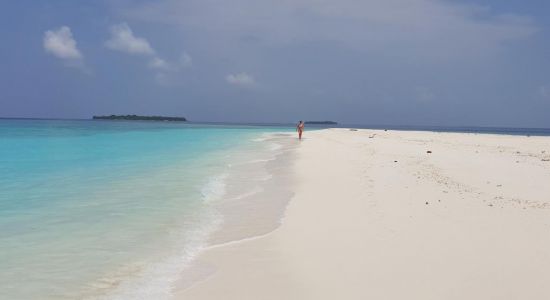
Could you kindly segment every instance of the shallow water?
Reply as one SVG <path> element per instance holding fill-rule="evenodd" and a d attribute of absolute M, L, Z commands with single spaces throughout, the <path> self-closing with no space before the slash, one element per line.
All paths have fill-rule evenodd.
<path fill-rule="evenodd" d="M 264 139 L 266 133 L 289 130 L 283 128 L 188 125 L 179 123 L 145 122 L 22 120 L 0 120 L 0 266 L 0 299 L 169 299 L 171 285 L 189 262 L 205 244 L 210 235 L 224 219 L 213 205 L 225 198 L 228 182 L 235 181 L 234 166 L 271 160 L 281 147 Z M 255 192 L 254 185 L 240 191 L 232 186 L 231 198 Z M 256 171 L 255 176 L 269 175 Z"/>

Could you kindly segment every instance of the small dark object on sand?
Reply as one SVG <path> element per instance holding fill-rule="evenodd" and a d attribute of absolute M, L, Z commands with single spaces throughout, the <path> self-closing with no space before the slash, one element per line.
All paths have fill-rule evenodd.
<path fill-rule="evenodd" d="M 350 131 L 359 131 L 356 129 L 350 129 Z"/>
<path fill-rule="evenodd" d="M 493 204 L 489 204 L 488 206 L 493 207 Z"/>
<path fill-rule="evenodd" d="M 369 138 L 373 138 L 377 135 L 376 134 L 372 134 L 374 135 L 369 136 Z"/>
<path fill-rule="evenodd" d="M 430 154 L 433 152 L 429 150 L 428 149 L 427 153 Z"/>
<path fill-rule="evenodd" d="M 395 160 L 394 163 L 397 163 L 399 161 Z"/>
<path fill-rule="evenodd" d="M 389 131 L 386 129 L 384 129 L 384 131 Z"/>
<path fill-rule="evenodd" d="M 546 158 L 541 160 L 544 161 L 546 161 L 544 162 L 550 161 L 550 159 Z"/>
<path fill-rule="evenodd" d="M 430 203 L 428 202 L 424 203 L 427 205 Z"/>

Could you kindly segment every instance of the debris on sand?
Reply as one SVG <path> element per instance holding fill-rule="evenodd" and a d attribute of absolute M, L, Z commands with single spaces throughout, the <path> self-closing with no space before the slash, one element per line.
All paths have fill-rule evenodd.
<path fill-rule="evenodd" d="M 433 152 L 429 150 L 428 149 L 427 153 L 430 154 Z"/>
<path fill-rule="evenodd" d="M 351 131 L 359 131 L 356 129 L 348 129 Z"/>

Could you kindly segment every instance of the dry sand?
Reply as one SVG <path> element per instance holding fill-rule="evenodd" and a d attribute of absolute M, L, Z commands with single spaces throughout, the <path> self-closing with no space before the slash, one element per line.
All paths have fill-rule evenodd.
<path fill-rule="evenodd" d="M 197 258 L 197 262 L 205 271 L 202 279 L 191 286 L 177 290 L 177 299 L 461 299 L 550 299 L 550 160 L 550 137 L 537 137 L 449 133 L 332 129 L 305 133 L 305 138 L 294 151 L 292 188 L 295 193 L 288 205 L 282 225 L 267 235 L 210 249 Z"/>

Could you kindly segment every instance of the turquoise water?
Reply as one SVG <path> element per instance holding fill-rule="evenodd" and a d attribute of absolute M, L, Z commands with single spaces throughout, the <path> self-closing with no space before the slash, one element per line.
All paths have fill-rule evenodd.
<path fill-rule="evenodd" d="M 218 216 L 209 207 L 208 202 L 223 197 L 223 176 L 227 166 L 237 160 L 253 159 L 239 153 L 270 150 L 257 140 L 262 134 L 282 130 L 282 128 L 214 126 L 193 125 L 156 122 L 71 121 L 29 120 L 0 120 L 0 266 L 0 299 L 157 299 L 168 298 L 170 285 L 204 242 L 205 238 L 219 223 Z"/>

